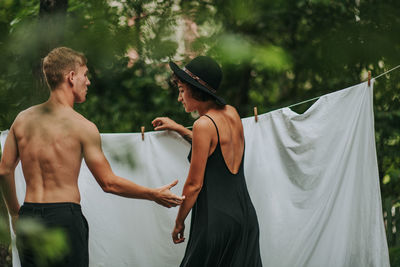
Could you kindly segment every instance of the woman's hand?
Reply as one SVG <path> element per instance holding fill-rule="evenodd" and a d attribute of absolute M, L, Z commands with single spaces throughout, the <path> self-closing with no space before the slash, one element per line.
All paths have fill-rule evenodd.
<path fill-rule="evenodd" d="M 174 243 L 176 244 L 184 242 L 185 238 L 184 237 L 184 232 L 185 226 L 184 222 L 180 223 L 181 222 L 176 222 L 175 226 L 172 233 L 172 238 Z"/>
<path fill-rule="evenodd" d="M 156 128 L 153 128 L 157 131 L 158 130 L 170 130 L 177 131 L 180 125 L 171 119 L 167 117 L 157 117 L 152 121 L 152 125 Z"/>
<path fill-rule="evenodd" d="M 161 130 L 170 130 L 175 131 L 183 137 L 184 139 L 190 143 L 192 142 L 192 131 L 177 123 L 171 119 L 167 117 L 158 117 L 152 121 L 152 125 L 154 126 L 156 131 Z"/>

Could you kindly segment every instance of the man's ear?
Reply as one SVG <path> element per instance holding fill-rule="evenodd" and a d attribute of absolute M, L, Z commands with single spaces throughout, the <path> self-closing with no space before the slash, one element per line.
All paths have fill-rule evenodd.
<path fill-rule="evenodd" d="M 66 77 L 67 79 L 68 84 L 72 86 L 74 85 L 75 77 L 75 73 L 74 71 L 70 71 L 67 75 Z"/>

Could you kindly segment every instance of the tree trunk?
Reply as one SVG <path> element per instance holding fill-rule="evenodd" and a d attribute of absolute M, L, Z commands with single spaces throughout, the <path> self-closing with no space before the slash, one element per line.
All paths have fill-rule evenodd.
<path fill-rule="evenodd" d="M 36 93 L 33 97 L 32 102 L 36 102 L 43 94 L 43 88 L 47 88 L 43 77 L 41 61 L 53 48 L 63 45 L 64 39 L 65 26 L 68 4 L 68 0 L 40 0 L 39 18 L 38 25 L 38 30 L 37 28 L 39 39 L 38 50 L 35 58 L 33 58 L 32 67 L 33 76 L 36 77 Z"/>
<path fill-rule="evenodd" d="M 243 69 L 242 74 L 242 79 L 239 92 L 236 98 L 235 105 L 238 109 L 238 112 L 241 117 L 245 117 L 251 115 L 250 113 L 249 102 L 249 91 L 251 75 L 251 70 L 252 70 L 250 65 L 246 65 Z"/>
<path fill-rule="evenodd" d="M 64 40 L 64 36 L 66 17 L 68 5 L 68 0 L 40 0 L 39 18 L 40 32 L 42 39 L 42 44 L 41 49 L 45 55 L 52 49 L 62 44 Z"/>

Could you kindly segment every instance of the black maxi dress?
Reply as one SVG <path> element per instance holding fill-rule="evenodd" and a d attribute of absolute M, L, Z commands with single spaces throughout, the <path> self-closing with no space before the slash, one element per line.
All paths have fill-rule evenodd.
<path fill-rule="evenodd" d="M 243 167 L 244 155 L 244 151 L 238 173 L 236 174 L 231 173 L 226 164 L 221 149 L 218 128 L 212 118 L 207 115 L 206 116 L 210 118 L 216 127 L 218 138 L 218 143 L 214 151 L 208 158 L 205 171 L 203 186 L 193 207 L 192 212 L 190 234 L 184 257 L 180 265 L 182 267 L 212 267 L 216 266 L 225 267 L 257 267 L 262 266 L 259 245 L 259 227 L 256 213 L 249 196 L 245 180 Z M 191 156 L 191 150 L 188 157 L 190 162 Z"/>

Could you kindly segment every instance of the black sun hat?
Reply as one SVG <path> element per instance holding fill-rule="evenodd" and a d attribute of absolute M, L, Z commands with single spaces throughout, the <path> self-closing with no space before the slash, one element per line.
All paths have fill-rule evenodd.
<path fill-rule="evenodd" d="M 192 60 L 182 69 L 177 66 L 174 62 L 170 62 L 169 65 L 172 70 L 177 77 L 181 80 L 190 84 L 195 88 L 200 90 L 215 98 L 216 102 L 221 105 L 226 105 L 226 101 L 221 97 L 216 94 L 222 79 L 222 71 L 218 64 L 211 58 L 206 56 L 198 56 Z"/>

